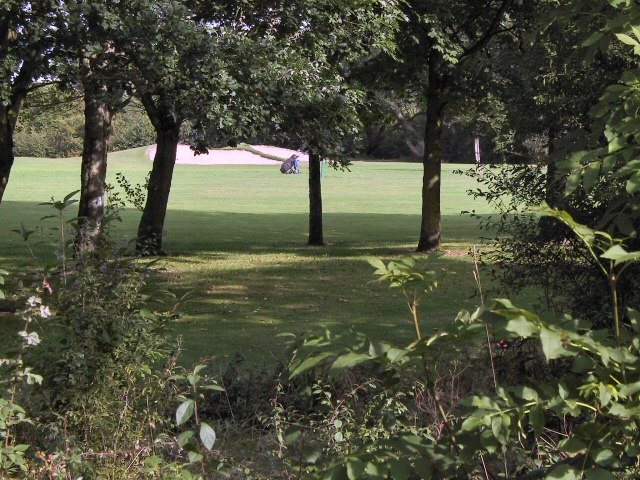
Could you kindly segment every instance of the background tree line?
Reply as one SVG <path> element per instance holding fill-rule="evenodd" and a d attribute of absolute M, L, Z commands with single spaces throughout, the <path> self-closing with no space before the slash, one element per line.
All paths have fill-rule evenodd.
<path fill-rule="evenodd" d="M 46 97 L 46 91 L 36 91 L 21 113 L 14 136 L 14 152 L 17 157 L 65 158 L 81 156 L 82 150 L 84 120 L 82 99 L 57 100 Z M 344 151 L 349 157 L 420 162 L 422 149 L 414 147 L 415 133 L 424 127 L 424 113 L 418 112 L 410 121 L 408 129 L 392 118 L 386 123 L 363 125 L 362 130 L 344 140 Z M 154 130 L 141 105 L 137 102 L 124 108 L 113 120 L 113 132 L 110 139 L 109 152 L 151 145 L 155 140 Z M 478 133 L 474 119 L 460 117 L 446 120 L 443 131 L 443 161 L 450 163 L 475 163 L 474 138 Z M 500 155 L 492 137 L 482 135 L 482 161 L 486 163 L 521 162 L 523 157 L 511 154 Z M 181 129 L 180 143 L 190 144 L 198 135 L 188 125 Z M 227 145 L 213 135 L 203 137 L 206 144 L 211 147 Z M 256 137 L 246 140 L 256 144 L 263 144 L 273 139 Z"/>

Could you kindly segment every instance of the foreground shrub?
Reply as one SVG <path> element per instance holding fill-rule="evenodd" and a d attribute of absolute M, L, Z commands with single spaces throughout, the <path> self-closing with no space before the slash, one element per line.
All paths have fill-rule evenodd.
<path fill-rule="evenodd" d="M 108 227 L 99 248 L 87 254 L 73 251 L 64 211 L 74 203 L 71 194 L 62 201 L 52 201 L 59 223 L 55 233 L 58 265 L 40 267 L 29 243 L 32 232 L 23 228 L 17 231 L 24 239 L 37 267 L 35 271 L 23 272 L 13 294 L 15 298 L 26 298 L 26 309 L 16 312 L 25 323 L 16 347 L 0 354 L 0 433 L 3 443 L 0 453 L 0 477 L 19 478 L 140 478 L 147 476 L 169 478 L 201 478 L 191 472 L 206 472 L 207 463 L 204 453 L 212 449 L 215 439 L 214 429 L 198 415 L 199 392 L 192 387 L 201 380 L 197 370 L 181 378 L 176 365 L 176 345 L 170 342 L 165 332 L 165 324 L 175 318 L 175 298 L 161 286 L 155 263 L 138 259 L 125 247 L 111 245 Z M 200 434 L 197 442 L 184 441 L 190 430 Z M 220 388 L 208 380 L 204 388 Z M 197 428 L 187 430 L 193 420 Z M 111 219 L 118 213 L 110 211 Z"/>
<path fill-rule="evenodd" d="M 500 300 L 471 314 L 462 312 L 454 324 L 446 326 L 428 338 L 422 338 L 415 314 L 416 342 L 403 348 L 352 335 L 347 340 L 326 334 L 306 338 L 298 347 L 290 368 L 292 377 L 307 374 L 320 366 L 335 375 L 368 365 L 377 372 L 370 382 L 385 398 L 398 400 L 396 406 L 385 411 L 373 428 L 361 423 L 364 419 L 341 414 L 341 408 L 334 408 L 334 430 L 344 444 L 337 449 L 325 442 L 324 451 L 331 450 L 331 455 L 322 456 L 323 450 L 316 450 L 317 465 L 303 465 L 312 478 L 385 479 L 431 478 L 511 478 L 602 479 L 633 478 L 638 474 L 640 434 L 636 424 L 640 411 L 640 322 L 640 312 L 630 308 L 623 310 L 617 295 L 617 284 L 640 257 L 640 252 L 626 252 L 622 243 L 604 232 L 592 230 L 575 222 L 567 213 L 548 210 L 549 214 L 570 228 L 590 252 L 610 287 L 612 329 L 598 330 L 588 321 L 565 316 L 548 319 L 518 308 L 507 300 Z M 504 343 L 536 342 L 547 362 L 560 362 L 566 369 L 557 377 L 518 384 L 499 383 L 497 377 L 494 385 L 474 386 L 472 395 L 453 405 L 439 392 L 435 366 L 444 352 L 455 350 L 458 355 L 474 350 L 488 329 Z M 377 273 L 405 291 L 418 285 L 430 286 L 430 272 L 416 269 L 413 261 L 384 264 L 377 262 Z M 416 408 L 414 391 L 426 391 L 433 406 L 431 416 Z M 345 435 L 342 430 L 362 432 L 356 436 Z M 383 433 L 367 437 L 363 431 Z"/>

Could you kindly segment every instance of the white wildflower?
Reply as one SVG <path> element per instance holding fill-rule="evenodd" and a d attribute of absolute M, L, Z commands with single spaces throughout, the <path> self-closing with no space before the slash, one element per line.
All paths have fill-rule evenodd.
<path fill-rule="evenodd" d="M 36 296 L 32 296 L 27 300 L 27 304 L 32 307 L 34 307 L 40 304 L 41 304 L 42 300 L 40 297 Z"/>
<path fill-rule="evenodd" d="M 41 341 L 37 332 L 31 332 L 29 333 L 25 331 L 22 331 L 18 334 L 26 341 L 27 345 L 38 345 Z"/>

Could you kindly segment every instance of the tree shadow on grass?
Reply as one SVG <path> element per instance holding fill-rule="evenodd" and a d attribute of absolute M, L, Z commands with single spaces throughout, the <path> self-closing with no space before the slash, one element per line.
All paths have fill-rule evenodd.
<path fill-rule="evenodd" d="M 346 257 L 286 255 L 270 255 L 261 262 L 256 258 L 254 264 L 219 270 L 204 263 L 197 269 L 184 269 L 176 263 L 166 277 L 171 289 L 181 294 L 191 290 L 191 298 L 184 306 L 182 316 L 175 329 L 185 337 L 185 360 L 196 361 L 198 356 L 231 356 L 240 351 L 252 364 L 268 363 L 282 357 L 284 342 L 278 335 L 287 332 L 298 334 L 324 328 L 340 333 L 352 328 L 382 340 L 406 344 L 414 340 L 414 332 L 405 300 L 400 290 L 391 288 L 385 283 L 376 282 L 373 268 L 362 258 Z M 475 309 L 477 302 L 471 263 L 460 257 L 443 257 L 435 263 L 447 270 L 438 289 L 426 296 L 421 305 L 425 334 L 447 322 L 452 322 L 461 309 Z"/>
<path fill-rule="evenodd" d="M 333 256 L 389 255 L 407 254 L 414 250 L 418 239 L 420 216 L 410 214 L 324 213 L 325 247 L 306 247 L 308 220 L 307 214 L 281 212 L 252 214 L 231 212 L 206 212 L 169 209 L 165 224 L 164 248 L 172 255 L 200 255 L 244 252 L 262 253 L 295 252 L 300 255 L 312 255 L 325 254 Z M 3 202 L 0 206 L 0 261 L 0 265 L 10 266 L 26 254 L 22 239 L 11 229 L 19 229 L 22 225 L 37 232 L 30 238 L 35 243 L 37 253 L 47 255 L 58 240 L 57 232 L 52 230 L 58 226 L 55 219 L 40 220 L 51 213 L 51 207 L 34 205 L 27 202 Z M 479 228 L 476 220 L 467 215 L 444 215 L 442 219 L 442 240 L 445 248 L 479 243 L 483 233 Z M 140 212 L 133 210 L 122 211 L 122 223 L 114 222 L 117 237 L 122 244 L 135 236 Z M 76 213 L 72 207 L 65 215 L 70 220 Z"/>
<path fill-rule="evenodd" d="M 208 252 L 254 252 L 271 253 L 295 251 L 299 254 L 316 255 L 318 251 L 337 256 L 362 255 L 364 250 L 369 254 L 390 254 L 412 252 L 417 244 L 420 221 L 420 215 L 349 213 L 325 213 L 323 219 L 326 247 L 307 248 L 308 218 L 307 214 L 289 213 L 252 214 L 229 212 L 213 212 L 209 213 L 181 211 L 170 211 L 167 219 L 166 226 L 165 247 L 172 253 L 204 254 Z M 442 220 L 443 246 L 478 244 L 483 233 L 479 228 L 476 220 L 467 215 L 445 215 Z"/>
<path fill-rule="evenodd" d="M 374 281 L 373 268 L 365 261 L 364 256 L 393 258 L 414 253 L 420 215 L 348 213 L 326 213 L 324 217 L 326 247 L 306 247 L 307 214 L 281 212 L 264 214 L 170 210 L 167 217 L 165 246 L 170 255 L 161 262 L 167 266 L 162 276 L 179 297 L 189 292 L 189 300 L 182 305 L 183 314 L 172 329 L 174 334 L 183 335 L 185 351 L 183 361 L 188 364 L 204 356 L 227 358 L 240 351 L 251 364 L 271 363 L 284 357 L 284 340 L 277 335 L 287 332 L 298 334 L 321 328 L 343 331 L 353 327 L 377 338 L 404 344 L 413 340 L 413 332 L 407 308 L 400 291 Z M 439 288 L 427 297 L 422 306 L 425 332 L 453 320 L 460 309 L 474 309 L 477 303 L 471 261 L 463 256 L 446 256 L 436 262 L 449 271 Z M 23 223 L 28 228 L 41 227 L 33 238 L 43 243 L 35 249 L 37 254 L 50 255 L 56 236 L 48 232 L 56 223 L 48 219 L 43 226 L 39 219 L 50 212 L 47 208 L 16 202 L 6 202 L 0 208 L 0 267 L 11 270 L 25 264 L 25 249 L 19 236 L 9 231 Z M 443 239 L 445 247 L 463 252 L 482 235 L 475 220 L 466 215 L 443 217 Z M 126 211 L 118 234 L 123 242 L 135 233 L 140 212 Z"/>

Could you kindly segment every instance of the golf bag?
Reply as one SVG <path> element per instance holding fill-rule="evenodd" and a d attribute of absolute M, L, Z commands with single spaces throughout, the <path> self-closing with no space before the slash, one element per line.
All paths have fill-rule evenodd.
<path fill-rule="evenodd" d="M 298 155 L 294 154 L 285 161 L 282 164 L 280 168 L 281 173 L 286 174 L 295 174 L 299 173 L 298 168 Z"/>

